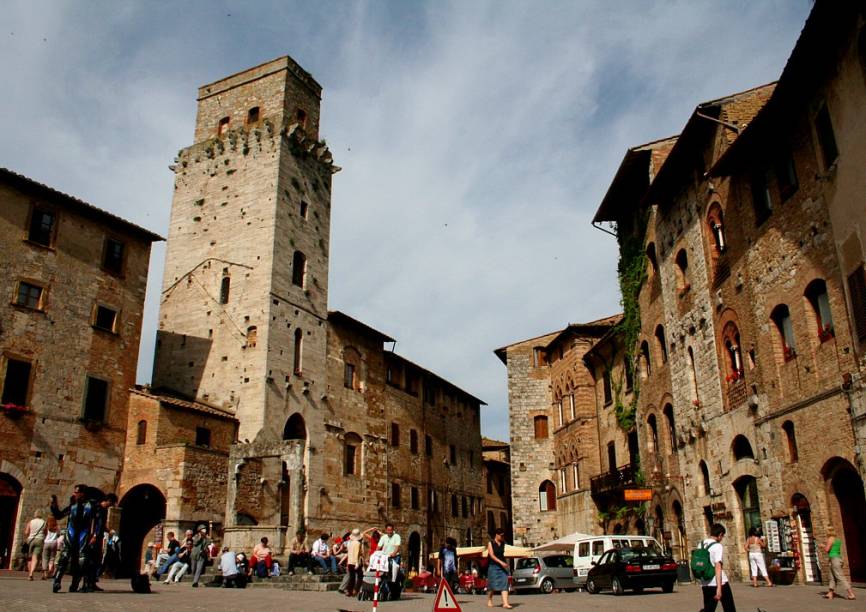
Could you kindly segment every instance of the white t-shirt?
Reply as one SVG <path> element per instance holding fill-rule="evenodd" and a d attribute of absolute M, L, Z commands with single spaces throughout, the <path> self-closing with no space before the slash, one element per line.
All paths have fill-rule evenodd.
<path fill-rule="evenodd" d="M 703 547 L 708 549 L 710 561 L 714 568 L 717 563 L 723 563 L 723 555 L 724 549 L 723 545 L 714 538 L 707 538 L 702 543 Z M 707 581 L 702 579 L 701 581 L 703 586 L 712 587 L 717 586 L 715 576 L 711 580 Z M 722 581 L 722 585 L 728 583 L 728 578 L 724 570 L 724 565 L 722 565 L 722 570 L 721 575 Z"/>
<path fill-rule="evenodd" d="M 381 536 L 378 543 L 378 549 L 389 556 L 393 554 L 397 547 L 401 546 L 401 536 L 395 532 L 392 536 L 384 535 Z"/>

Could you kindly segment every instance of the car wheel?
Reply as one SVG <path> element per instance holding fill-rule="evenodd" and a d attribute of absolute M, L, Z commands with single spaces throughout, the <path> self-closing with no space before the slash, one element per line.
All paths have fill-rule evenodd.
<path fill-rule="evenodd" d="M 545 594 L 551 594 L 554 588 L 554 582 L 549 578 L 545 578 L 542 582 L 540 586 L 540 591 Z"/>
<path fill-rule="evenodd" d="M 662 589 L 664 593 L 672 593 L 674 589 L 675 582 L 674 581 L 670 581 L 668 582 L 667 582 L 662 585 Z"/>
<path fill-rule="evenodd" d="M 623 594 L 624 590 L 619 578 L 613 577 L 611 581 L 611 588 L 614 594 L 618 596 Z"/>
<path fill-rule="evenodd" d="M 598 593 L 598 589 L 593 578 L 588 578 L 586 584 L 586 589 L 589 594 L 594 594 Z"/>

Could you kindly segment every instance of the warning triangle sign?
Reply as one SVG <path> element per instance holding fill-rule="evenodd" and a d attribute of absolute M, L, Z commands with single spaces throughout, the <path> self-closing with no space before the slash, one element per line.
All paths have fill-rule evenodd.
<path fill-rule="evenodd" d="M 443 579 L 440 582 L 437 594 L 434 603 L 433 612 L 446 611 L 454 611 L 461 612 L 461 608 L 457 602 L 453 592 L 447 580 Z"/>

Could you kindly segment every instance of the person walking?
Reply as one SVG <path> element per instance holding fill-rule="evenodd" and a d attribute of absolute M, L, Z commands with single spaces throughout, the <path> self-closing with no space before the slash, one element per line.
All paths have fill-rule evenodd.
<path fill-rule="evenodd" d="M 829 535 L 825 547 L 825 552 L 828 554 L 830 569 L 829 589 L 824 598 L 831 599 L 835 596 L 840 596 L 835 593 L 844 589 L 848 600 L 852 600 L 856 599 L 850 585 L 845 577 L 843 570 L 842 553 L 842 543 L 841 538 L 835 537 L 832 527 L 827 530 Z"/>
<path fill-rule="evenodd" d="M 197 532 L 193 540 L 193 545 L 191 554 L 193 577 L 192 587 L 198 587 L 201 575 L 209 558 L 209 547 L 212 542 L 208 536 L 207 526 L 201 523 L 198 527 Z"/>
<path fill-rule="evenodd" d="M 512 608 L 508 601 L 508 588 L 509 566 L 505 556 L 505 531 L 501 528 L 497 528 L 494 533 L 494 538 L 489 543 L 487 548 L 488 558 L 488 588 L 487 607 L 493 607 L 493 596 L 496 591 L 500 592 L 502 600 L 502 607 L 506 609 Z"/>
<path fill-rule="evenodd" d="M 37 509 L 33 515 L 33 519 L 26 525 L 24 534 L 28 548 L 28 580 L 33 581 L 33 574 L 41 560 L 45 537 L 46 537 L 47 523 L 42 517 L 42 510 Z"/>
<path fill-rule="evenodd" d="M 757 582 L 760 575 L 769 587 L 774 586 L 768 575 L 763 551 L 767 547 L 764 538 L 759 535 L 758 530 L 754 527 L 750 527 L 749 534 L 744 549 L 748 556 L 752 584 L 753 588 L 758 586 Z"/>
<path fill-rule="evenodd" d="M 119 536 L 115 530 L 111 529 L 106 535 L 103 545 L 103 554 L 102 563 L 99 569 L 98 576 L 100 577 L 107 572 L 112 578 L 116 578 L 117 569 L 121 559 L 121 544 Z"/>
<path fill-rule="evenodd" d="M 53 516 L 58 520 L 68 516 L 67 521 L 63 548 L 60 552 L 56 567 L 53 584 L 53 592 L 58 593 L 61 588 L 62 577 L 68 569 L 72 576 L 69 592 L 78 592 L 80 581 L 84 580 L 82 592 L 92 591 L 88 576 L 90 549 L 96 541 L 97 535 L 103 533 L 97 504 L 91 500 L 86 499 L 86 485 L 79 484 L 74 487 L 72 496 L 67 507 L 60 509 L 56 495 L 52 496 L 50 509 Z"/>
<path fill-rule="evenodd" d="M 46 521 L 47 523 L 45 539 L 43 544 L 42 559 L 42 580 L 47 580 L 49 576 L 53 575 L 55 567 L 55 563 L 58 552 L 58 547 L 61 536 L 60 530 L 57 521 L 53 516 L 49 516 Z"/>
<path fill-rule="evenodd" d="M 714 612 L 721 601 L 723 612 L 736 612 L 735 604 L 727 575 L 723 567 L 724 548 L 721 542 L 726 533 L 725 527 L 720 524 L 715 524 L 711 526 L 710 537 L 702 541 L 702 547 L 706 549 L 709 555 L 710 562 L 714 569 L 714 573 L 711 579 L 702 578 L 703 612 Z"/>
<path fill-rule="evenodd" d="M 441 578 L 447 581 L 452 590 L 456 590 L 458 582 L 457 569 L 457 560 L 456 541 L 453 537 L 448 537 L 440 549 L 437 564 L 437 572 Z"/>
<path fill-rule="evenodd" d="M 354 597 L 360 588 L 362 567 L 360 567 L 361 563 L 361 534 L 359 529 L 355 527 L 350 534 L 346 544 L 347 556 L 347 568 L 348 582 L 345 590 L 345 594 L 350 597 Z"/>

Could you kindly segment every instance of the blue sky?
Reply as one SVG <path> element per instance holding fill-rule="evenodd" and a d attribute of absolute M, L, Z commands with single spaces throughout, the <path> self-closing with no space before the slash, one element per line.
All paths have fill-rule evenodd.
<path fill-rule="evenodd" d="M 287 53 L 324 85 L 321 130 L 342 170 L 333 181 L 329 304 L 397 338 L 397 351 L 489 402 L 481 422 L 485 436 L 508 438 L 506 370 L 491 351 L 504 344 L 619 311 L 615 240 L 590 226 L 591 219 L 627 147 L 678 133 L 695 104 L 777 79 L 811 7 L 811 0 L 716 1 L 499 1 L 419 2 L 62 1 L 6 0 L 0 28 L 0 115 L 3 119 L 0 164 L 166 235 L 174 179 L 168 168 L 177 150 L 192 143 L 197 86 Z M 157 244 L 152 258 L 138 381 L 149 382 L 164 246 Z"/>

